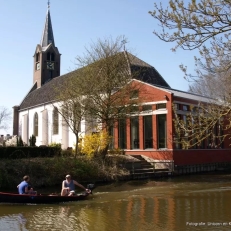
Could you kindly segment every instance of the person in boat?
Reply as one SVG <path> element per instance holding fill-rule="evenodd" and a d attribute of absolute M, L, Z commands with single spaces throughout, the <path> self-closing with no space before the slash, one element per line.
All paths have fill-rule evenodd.
<path fill-rule="evenodd" d="M 85 188 L 84 186 L 80 184 L 76 181 L 71 179 L 71 176 L 70 175 L 66 175 L 66 180 L 63 181 L 62 184 L 61 196 L 71 196 L 75 195 L 75 185 L 81 188 L 89 193 L 90 193 L 90 190 Z"/>
<path fill-rule="evenodd" d="M 26 174 L 23 178 L 23 181 L 17 186 L 19 194 L 29 194 L 36 195 L 37 193 L 37 192 L 32 190 L 34 189 L 29 186 L 30 177 L 27 175 Z"/>

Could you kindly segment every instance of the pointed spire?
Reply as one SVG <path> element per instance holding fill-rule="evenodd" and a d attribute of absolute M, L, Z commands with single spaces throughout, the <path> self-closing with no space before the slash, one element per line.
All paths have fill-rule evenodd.
<path fill-rule="evenodd" d="M 52 26 L 50 12 L 50 1 L 48 0 L 48 7 L 47 11 L 45 24 L 42 36 L 41 43 L 40 43 L 42 47 L 46 47 L 47 46 L 51 43 L 55 46 L 55 44 L 54 39 Z"/>

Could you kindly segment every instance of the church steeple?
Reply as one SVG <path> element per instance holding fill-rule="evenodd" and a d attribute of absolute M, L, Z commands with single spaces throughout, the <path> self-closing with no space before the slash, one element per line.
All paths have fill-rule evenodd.
<path fill-rule="evenodd" d="M 43 47 L 45 47 L 49 45 L 51 43 L 52 43 L 54 47 L 55 45 L 54 39 L 52 26 L 50 12 L 50 1 L 48 1 L 48 7 L 47 11 L 45 24 L 43 32 L 41 41 L 40 45 Z"/>
<path fill-rule="evenodd" d="M 40 44 L 37 45 L 36 48 L 34 56 L 34 71 L 33 84 L 35 84 L 36 88 L 39 88 L 54 78 L 58 76 L 60 76 L 60 59 L 61 54 L 60 54 L 58 49 L 55 45 L 52 26 L 50 12 L 50 1 L 48 0 L 48 7 L 47 11 L 45 24 L 44 29 L 42 34 L 42 38 Z"/>

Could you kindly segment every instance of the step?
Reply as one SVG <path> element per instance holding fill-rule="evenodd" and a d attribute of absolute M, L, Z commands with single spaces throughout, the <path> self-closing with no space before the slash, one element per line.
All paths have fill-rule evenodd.
<path fill-rule="evenodd" d="M 141 168 L 143 169 L 138 169 L 130 170 L 131 173 L 140 173 L 155 172 L 169 172 L 169 169 L 160 169 L 146 168 Z"/>
<path fill-rule="evenodd" d="M 136 173 L 132 174 L 133 179 L 142 179 L 155 177 L 168 176 L 172 174 L 171 172 L 148 172 L 146 173 Z"/>
<path fill-rule="evenodd" d="M 131 155 L 132 157 L 140 160 L 146 160 L 140 155 Z"/>
<path fill-rule="evenodd" d="M 153 167 L 153 165 L 147 162 L 148 163 L 141 163 L 141 166 L 148 166 Z"/>
<path fill-rule="evenodd" d="M 134 169 L 134 174 L 135 173 L 141 173 L 152 172 L 155 170 L 152 168 L 148 168 L 144 169 Z M 132 172 L 133 174 L 133 171 L 131 171 Z"/>

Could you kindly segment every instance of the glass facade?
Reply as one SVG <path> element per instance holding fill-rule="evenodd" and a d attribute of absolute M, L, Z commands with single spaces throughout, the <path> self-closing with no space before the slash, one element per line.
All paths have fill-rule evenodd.
<path fill-rule="evenodd" d="M 158 131 L 158 147 L 159 149 L 164 148 L 166 148 L 167 147 L 166 142 L 167 139 L 166 134 L 166 114 L 159 114 L 161 115 L 157 115 Z"/>
<path fill-rule="evenodd" d="M 149 148 L 153 148 L 153 134 L 152 119 L 152 115 L 148 115 L 150 116 L 145 116 L 143 117 L 144 133 L 144 148 L 147 149 Z"/>
<path fill-rule="evenodd" d="M 118 125 L 119 133 L 119 140 L 118 144 L 120 149 L 126 149 L 126 120 L 124 119 L 120 119 L 119 122 L 119 127 Z"/>
<path fill-rule="evenodd" d="M 139 117 L 133 117 L 129 120 L 131 121 L 130 125 L 131 124 L 130 130 L 131 142 L 131 149 L 139 149 Z"/>
<path fill-rule="evenodd" d="M 109 145 L 109 149 L 113 149 L 114 147 L 114 127 L 112 126 L 110 126 L 109 131 L 109 136 L 111 137 Z"/>

